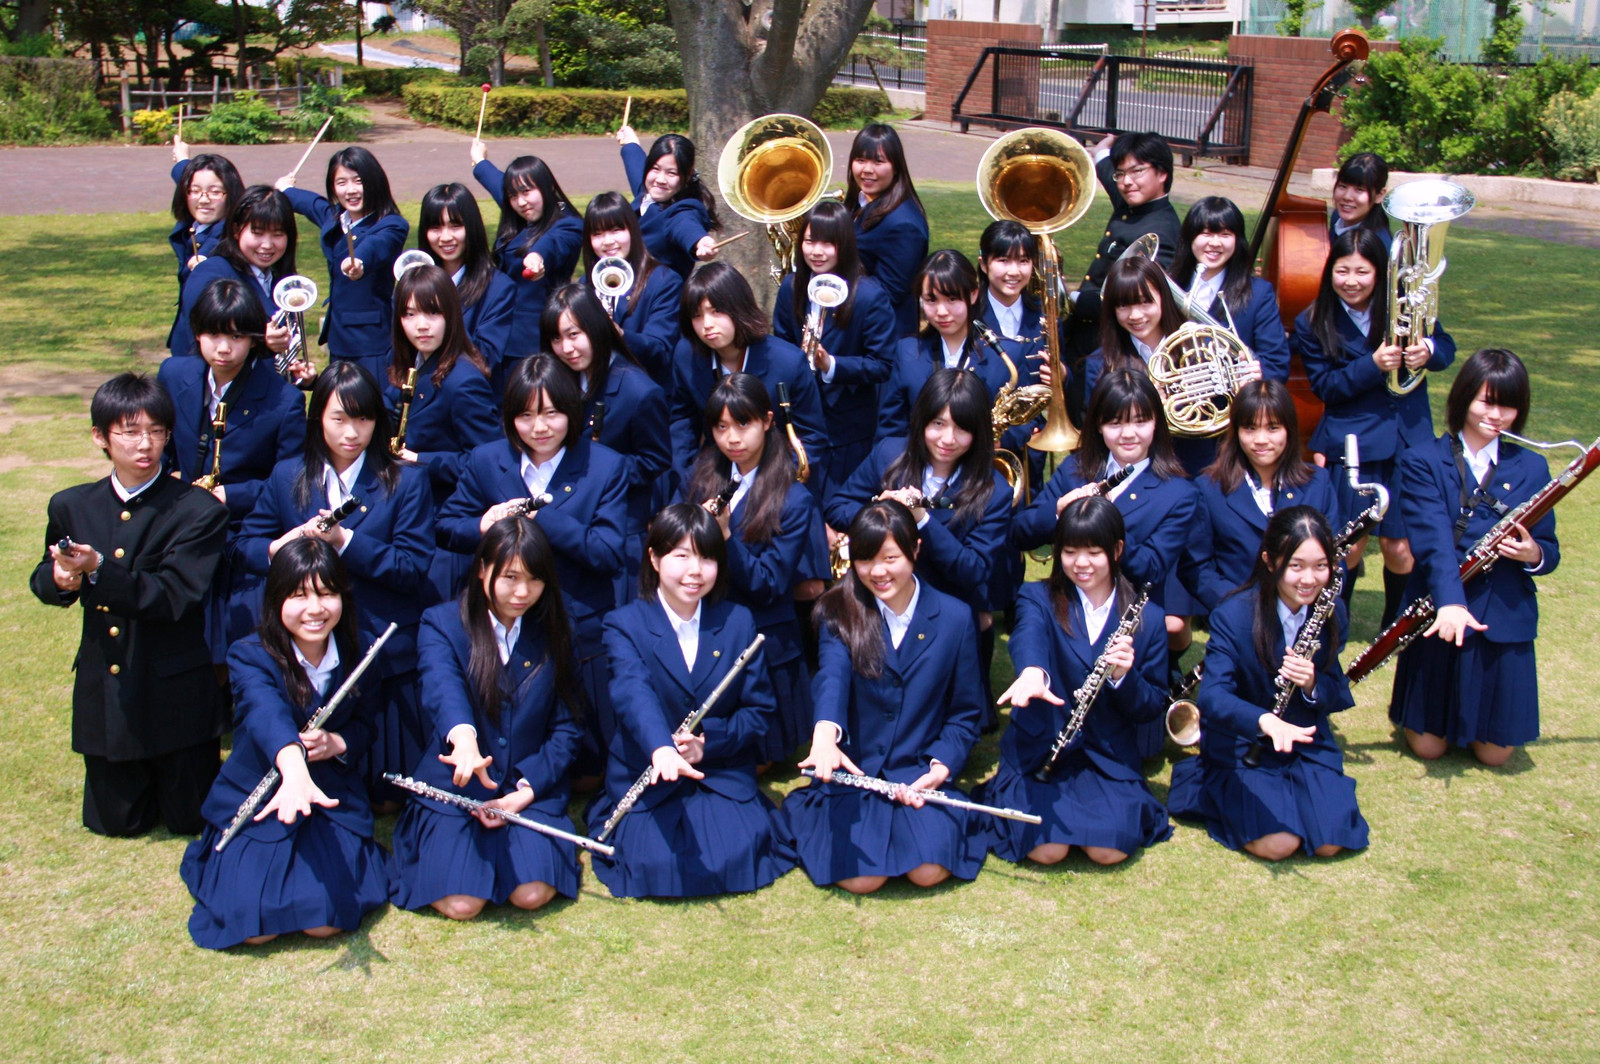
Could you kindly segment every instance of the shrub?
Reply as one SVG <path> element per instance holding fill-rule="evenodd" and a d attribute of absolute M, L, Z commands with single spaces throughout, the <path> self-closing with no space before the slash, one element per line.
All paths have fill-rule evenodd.
<path fill-rule="evenodd" d="M 159 144 L 168 142 L 175 131 L 175 116 L 173 110 L 167 109 L 145 110 L 135 110 L 131 117 L 131 121 L 134 133 L 142 144 Z"/>
<path fill-rule="evenodd" d="M 113 130 L 107 109 L 99 103 L 94 94 L 94 73 L 91 64 L 84 60 L 28 57 L 0 57 L 0 142 L 18 144 L 49 144 L 111 137 Z"/>
<path fill-rule="evenodd" d="M 581 11 L 572 17 L 552 21 L 549 26 L 554 74 L 562 86 L 602 88 L 682 88 L 682 69 L 674 31 L 668 24 L 636 25 Z"/>
<path fill-rule="evenodd" d="M 330 116 L 333 120 L 326 135 L 336 141 L 354 139 L 356 135 L 369 129 L 373 124 L 363 107 L 350 105 L 349 101 L 361 95 L 360 88 L 339 90 L 320 85 L 313 85 L 304 92 L 301 104 L 287 116 L 284 124 L 290 131 L 305 137 L 313 137 Z"/>
<path fill-rule="evenodd" d="M 233 100 L 217 104 L 202 124 L 204 140 L 218 144 L 261 144 L 269 142 L 282 124 L 277 112 L 254 92 L 242 91 L 235 94 Z"/>
<path fill-rule="evenodd" d="M 404 86 L 415 81 L 436 81 L 456 83 L 458 79 L 444 71 L 424 67 L 396 68 L 357 67 L 329 57 L 296 56 L 278 58 L 276 68 L 283 81 L 291 83 L 298 72 L 307 82 L 336 68 L 342 68 L 341 79 L 346 90 L 358 90 L 369 99 L 399 97 Z"/>
<path fill-rule="evenodd" d="M 1551 142 L 1550 167 L 1557 178 L 1593 182 L 1600 178 L 1600 92 L 1584 97 L 1572 92 L 1563 91 L 1552 97 L 1544 110 L 1542 120 Z"/>

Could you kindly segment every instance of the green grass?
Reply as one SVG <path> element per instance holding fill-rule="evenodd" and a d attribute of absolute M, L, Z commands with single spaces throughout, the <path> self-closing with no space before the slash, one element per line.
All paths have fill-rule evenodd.
<path fill-rule="evenodd" d="M 680 902 L 615 901 L 589 876 L 580 899 L 534 915 L 498 910 L 469 925 L 386 909 L 352 935 L 218 954 L 193 948 L 184 928 L 191 903 L 176 874 L 185 841 L 159 832 L 142 840 L 101 840 L 80 828 L 81 764 L 68 750 L 69 693 L 79 614 L 42 608 L 26 590 L 48 494 L 100 471 L 81 396 L 12 398 L 0 414 L 0 645 L 8 676 L 0 685 L 0 929 L 0 1013 L 8 1017 L 6 1059 L 31 1060 L 715 1060 L 1586 1061 L 1600 1044 L 1600 880 L 1599 716 L 1586 670 L 1597 650 L 1592 605 L 1600 594 L 1600 488 L 1585 484 L 1559 510 L 1566 565 L 1542 583 L 1541 700 L 1545 738 L 1495 772 L 1456 756 L 1428 766 L 1400 754 L 1383 715 L 1389 672 L 1358 688 L 1358 706 L 1337 722 L 1373 838 L 1369 851 L 1330 861 L 1294 860 L 1275 868 L 1222 849 L 1191 825 L 1123 867 L 1103 871 L 1075 857 L 1054 870 L 990 860 L 977 882 L 925 891 L 898 885 L 863 900 L 812 887 L 800 871 L 755 895 Z M 0 233 L 8 280 L 0 296 L 0 390 L 26 373 L 37 392 L 66 391 L 158 350 L 170 318 L 171 262 L 160 216 L 7 219 Z M 1600 258 L 1594 252 L 1454 228 L 1444 318 L 1465 351 L 1502 343 L 1525 355 L 1536 379 L 1531 433 L 1550 438 L 1600 431 L 1594 401 L 1581 398 L 1597 362 L 1591 309 L 1600 303 Z M 985 220 L 967 189 L 928 187 L 936 244 L 972 248 Z M 1062 241 L 1069 270 L 1092 255 L 1104 205 Z M 1359 592 L 1357 636 L 1370 633 L 1378 582 L 1370 577 Z M 993 771 L 996 743 L 982 742 L 961 782 L 971 784 Z M 1165 796 L 1169 764 L 1151 772 L 1155 793 Z"/>

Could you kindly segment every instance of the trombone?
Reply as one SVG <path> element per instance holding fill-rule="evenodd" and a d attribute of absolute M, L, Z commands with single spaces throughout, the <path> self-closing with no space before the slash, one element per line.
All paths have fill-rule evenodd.
<path fill-rule="evenodd" d="M 800 219 L 823 199 L 833 168 L 831 149 L 820 127 L 800 115 L 776 114 L 756 118 L 736 131 L 724 147 L 718 162 L 718 188 L 729 207 L 742 217 L 765 226 L 777 260 L 771 275 L 775 281 L 792 271 L 802 234 Z"/>

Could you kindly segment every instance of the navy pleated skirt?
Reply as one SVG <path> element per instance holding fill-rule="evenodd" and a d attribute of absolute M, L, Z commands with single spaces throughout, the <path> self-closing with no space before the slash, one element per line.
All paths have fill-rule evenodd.
<path fill-rule="evenodd" d="M 449 895 L 465 895 L 503 906 L 519 885 L 537 882 L 548 884 L 564 897 L 576 898 L 580 876 L 575 845 L 511 823 L 491 830 L 466 813 L 442 812 L 423 802 L 414 801 L 402 812 L 395 826 L 392 901 L 401 909 L 420 910 Z M 522 814 L 528 818 L 568 832 L 576 831 L 570 820 L 529 807 Z"/>
<path fill-rule="evenodd" d="M 1372 497 L 1357 492 L 1350 486 L 1341 448 L 1339 454 L 1328 454 L 1328 473 L 1333 479 L 1343 517 L 1348 521 L 1372 506 Z M 1391 500 L 1398 500 L 1398 464 L 1405 451 L 1404 443 L 1393 457 L 1382 459 L 1362 459 L 1360 469 L 1362 483 L 1381 483 L 1388 491 Z M 1380 537 L 1400 539 L 1407 536 L 1402 506 L 1390 505 L 1376 531 Z"/>
<path fill-rule="evenodd" d="M 649 808 L 636 807 L 621 820 L 608 840 L 616 848 L 614 859 L 594 855 L 593 871 L 614 897 L 690 897 L 754 891 L 769 884 L 795 866 L 793 841 L 777 808 L 762 794 L 748 800 L 734 800 L 696 783 L 691 787 L 680 787 L 680 795 Z M 591 805 L 585 817 L 590 826 L 603 824 L 615 803 L 603 792 Z"/>
<path fill-rule="evenodd" d="M 1421 639 L 1411 645 L 1399 657 L 1389 713 L 1391 721 L 1414 731 L 1446 738 L 1452 745 L 1463 746 L 1475 741 L 1517 747 L 1539 738 L 1539 704 L 1534 642 L 1492 643 L 1469 631 L 1462 648 L 1435 638 Z"/>
<path fill-rule="evenodd" d="M 1280 759 L 1270 753 L 1259 768 L 1217 766 L 1203 757 L 1185 759 L 1174 764 L 1168 807 L 1173 816 L 1203 820 L 1212 839 L 1231 849 L 1240 850 L 1246 844 L 1269 834 L 1285 832 L 1298 836 L 1307 855 L 1328 844 L 1357 850 L 1368 846 L 1368 827 L 1357 806 L 1355 782 L 1338 768 L 1299 755 Z"/>
<path fill-rule="evenodd" d="M 773 686 L 777 710 L 761 743 L 759 760 L 763 762 L 787 762 L 802 743 L 809 743 L 813 725 L 813 713 L 809 672 L 802 655 L 798 655 L 788 662 L 767 665 L 768 678 Z"/>
<path fill-rule="evenodd" d="M 365 774 L 369 793 L 375 802 L 408 802 L 412 795 L 382 780 L 385 773 L 408 774 L 414 771 L 424 752 L 424 730 L 419 701 L 418 674 L 414 669 L 405 673 L 384 677 L 379 686 L 380 707 L 374 722 L 372 746 L 365 752 Z"/>
<path fill-rule="evenodd" d="M 975 801 L 1037 814 L 1044 820 L 1041 825 L 988 816 L 988 844 L 994 853 L 1007 861 L 1020 862 L 1036 847 L 1046 844 L 1110 848 L 1131 854 L 1141 848 L 1166 840 L 1172 833 L 1166 810 L 1141 780 L 1116 780 L 1103 775 L 1081 756 L 1072 764 L 1070 759 L 1049 782 L 1042 783 L 1002 760 L 995 777 L 974 790 Z"/>
<path fill-rule="evenodd" d="M 222 833 L 212 824 L 186 849 L 179 873 L 196 902 L 188 927 L 195 943 L 203 948 L 224 949 L 261 935 L 290 933 L 328 925 L 347 931 L 357 930 L 364 915 L 388 902 L 390 872 L 389 858 L 377 843 L 315 813 L 298 821 L 286 837 L 267 839 L 247 825 L 220 854 L 213 850 Z"/>
<path fill-rule="evenodd" d="M 983 826 L 972 822 L 978 814 L 929 803 L 917 809 L 858 788 L 815 783 L 788 794 L 783 808 L 802 863 L 814 883 L 821 886 L 860 876 L 900 876 L 930 862 L 948 869 L 956 878 L 974 880 L 986 857 L 987 840 Z M 945 787 L 954 796 L 961 792 Z"/>

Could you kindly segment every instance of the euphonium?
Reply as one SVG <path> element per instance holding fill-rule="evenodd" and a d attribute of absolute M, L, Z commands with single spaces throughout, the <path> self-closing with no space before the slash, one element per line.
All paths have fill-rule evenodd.
<path fill-rule="evenodd" d="M 407 371 L 405 382 L 401 389 L 401 404 L 397 432 L 389 441 L 389 448 L 391 455 L 399 457 L 405 449 L 410 407 L 415 391 L 415 387 L 418 370 L 415 366 Z"/>
<path fill-rule="evenodd" d="M 832 152 L 821 128 L 803 117 L 791 114 L 773 114 L 755 119 L 737 130 L 724 147 L 718 162 L 718 188 L 729 207 L 740 216 L 765 225 L 778 262 L 771 270 L 776 281 L 793 269 L 800 240 L 800 218 L 822 199 L 832 173 Z"/>
<path fill-rule="evenodd" d="M 804 484 L 808 479 L 810 470 L 808 454 L 792 422 L 791 407 L 787 383 L 780 381 L 777 386 L 778 404 L 783 411 L 787 438 L 796 460 L 796 480 Z"/>
<path fill-rule="evenodd" d="M 844 303 L 849 296 L 848 282 L 841 276 L 830 273 L 813 275 L 807 286 L 809 312 L 803 331 L 801 345 L 811 369 L 816 370 L 816 355 L 821 345 L 821 338 L 830 312 Z"/>
<path fill-rule="evenodd" d="M 1052 388 L 1041 384 L 1018 386 L 1019 375 L 1016 366 L 990 328 L 976 319 L 972 324 L 980 339 L 998 355 L 1007 368 L 1008 380 L 996 393 L 991 417 L 996 444 L 994 464 L 1013 490 L 1013 508 L 1026 502 L 1029 492 L 1028 464 L 1011 450 L 999 446 L 1000 437 L 1007 429 L 1032 421 L 1052 400 Z"/>
<path fill-rule="evenodd" d="M 1403 223 L 1392 242 L 1389 272 L 1389 319 L 1386 343 L 1405 348 L 1431 334 L 1438 312 L 1439 282 L 1448 263 L 1443 257 L 1444 238 L 1450 222 L 1468 213 L 1475 204 L 1475 195 L 1460 185 L 1440 179 L 1425 179 L 1404 184 L 1389 192 L 1383 202 L 1384 211 Z M 1403 365 L 1387 373 L 1387 390 L 1401 396 L 1414 390 L 1426 377 L 1426 369 L 1411 370 Z"/>
<path fill-rule="evenodd" d="M 220 482 L 220 453 L 223 436 L 226 430 L 226 421 L 228 406 L 227 402 L 219 402 L 216 412 L 212 420 L 213 442 L 210 471 L 196 479 L 193 484 L 207 491 L 213 491 Z"/>
<path fill-rule="evenodd" d="M 273 287 L 272 298 L 280 313 L 274 317 L 274 324 L 288 323 L 290 329 L 289 344 L 285 351 L 274 358 L 275 371 L 283 375 L 294 363 L 305 359 L 304 312 L 315 304 L 319 293 L 316 283 L 308 277 L 296 274 L 283 277 Z"/>
<path fill-rule="evenodd" d="M 1079 436 L 1066 414 L 1059 333 L 1060 304 L 1064 294 L 1058 251 L 1050 235 L 1076 224 L 1092 203 L 1096 181 L 1093 161 L 1087 150 L 1073 138 L 1059 131 L 1034 127 L 1017 130 L 1000 137 L 986 151 L 979 164 L 976 179 L 978 193 L 985 210 L 996 219 L 1017 221 L 1040 237 L 1041 251 L 1042 329 L 1046 337 L 1051 381 L 1045 426 L 1030 439 L 1028 447 L 1049 453 L 1064 453 L 1076 447 Z"/>
<path fill-rule="evenodd" d="M 635 273 L 628 259 L 616 256 L 608 256 L 598 260 L 592 269 L 589 278 L 591 286 L 611 317 L 615 319 L 618 304 L 631 290 L 635 281 Z"/>

